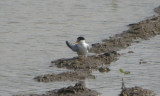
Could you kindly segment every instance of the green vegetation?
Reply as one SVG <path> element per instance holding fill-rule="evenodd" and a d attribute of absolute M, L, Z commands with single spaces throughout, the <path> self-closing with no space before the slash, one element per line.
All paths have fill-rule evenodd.
<path fill-rule="evenodd" d="M 122 81 L 122 85 L 121 89 L 124 90 L 126 89 L 124 82 L 124 79 L 123 79 L 125 75 L 129 75 L 131 73 L 129 71 L 125 71 L 122 69 L 118 70 L 121 71 L 119 72 L 123 74 Z"/>

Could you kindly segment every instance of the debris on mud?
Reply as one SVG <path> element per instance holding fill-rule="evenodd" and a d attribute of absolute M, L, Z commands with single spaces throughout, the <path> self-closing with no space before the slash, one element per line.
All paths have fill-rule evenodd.
<path fill-rule="evenodd" d="M 55 90 L 49 91 L 44 94 L 39 95 L 37 94 L 23 95 L 14 95 L 17 96 L 99 96 L 99 93 L 96 91 L 86 88 L 85 84 L 83 82 L 79 82 L 74 85 L 76 86 L 70 86 L 66 88 L 57 89 Z"/>
<path fill-rule="evenodd" d="M 34 79 L 39 82 L 44 82 L 48 83 L 46 82 L 60 81 L 68 81 L 66 80 L 74 81 L 83 80 L 87 78 L 91 79 L 95 79 L 95 76 L 90 74 L 90 72 L 88 71 L 78 72 L 80 71 L 76 71 L 74 72 L 65 72 L 58 74 L 53 74 L 55 73 L 49 74 L 47 74 L 35 77 Z"/>
<path fill-rule="evenodd" d="M 132 88 L 127 88 L 124 90 L 122 90 L 121 94 L 118 96 L 155 96 L 154 92 L 148 89 L 144 89 L 140 87 L 134 87 Z"/>

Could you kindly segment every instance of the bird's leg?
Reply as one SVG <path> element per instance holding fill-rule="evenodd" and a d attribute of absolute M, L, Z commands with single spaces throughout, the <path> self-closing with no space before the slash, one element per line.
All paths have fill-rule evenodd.
<path fill-rule="evenodd" d="M 78 55 L 78 58 L 83 61 L 86 62 L 87 56 L 85 55 Z"/>
<path fill-rule="evenodd" d="M 87 56 L 85 55 L 83 55 L 83 61 L 86 62 Z"/>
<path fill-rule="evenodd" d="M 84 60 L 86 61 L 87 60 L 87 56 L 85 54 L 84 56 Z"/>
<path fill-rule="evenodd" d="M 82 55 L 78 55 L 79 60 L 83 60 L 82 61 L 84 60 L 84 56 Z"/>
<path fill-rule="evenodd" d="M 82 55 L 78 55 L 78 58 L 80 61 L 82 57 L 80 56 Z"/>

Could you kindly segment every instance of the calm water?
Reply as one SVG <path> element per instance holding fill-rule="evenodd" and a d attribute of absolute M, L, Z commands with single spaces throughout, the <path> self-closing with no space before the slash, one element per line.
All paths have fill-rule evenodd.
<path fill-rule="evenodd" d="M 124 69 L 126 71 L 130 71 L 131 73 L 131 74 L 124 77 L 124 79 L 126 87 L 129 87 L 140 86 L 144 88 L 153 90 L 157 95 L 155 96 L 159 96 L 160 94 L 160 71 L 160 58 L 159 60 L 160 54 L 160 43 L 159 45 L 160 39 L 160 35 L 148 40 L 140 42 L 142 43 L 136 44 L 131 44 L 133 45 L 124 50 L 120 50 L 122 51 L 118 52 L 122 54 L 118 61 L 112 63 L 110 67 L 111 69 L 112 70 L 108 73 L 104 74 L 99 74 L 98 72 L 94 72 L 94 73 L 97 77 L 96 81 L 99 83 L 95 84 L 100 87 L 99 88 L 95 87 L 93 82 L 88 84 L 91 85 L 93 83 L 93 85 L 90 87 L 97 90 L 101 92 L 103 92 L 102 96 L 110 96 L 107 94 L 111 94 L 113 96 L 117 96 L 117 94 L 119 94 L 121 90 L 121 79 L 123 76 L 119 71 L 120 68 Z M 132 51 L 135 53 L 128 53 L 128 51 Z M 141 63 L 139 62 L 145 62 L 143 63 L 139 64 Z"/>
<path fill-rule="evenodd" d="M 88 43 L 92 43 L 99 42 L 103 39 L 107 38 L 123 31 L 127 29 L 126 25 L 128 24 L 137 22 L 155 14 L 152 9 L 156 7 L 160 4 L 160 0 L 126 0 L 122 2 L 121 0 L 70 0 L 66 2 L 66 0 L 0 0 L 0 59 L 0 95 L 7 96 L 15 94 L 40 93 L 50 90 L 64 87 L 72 84 L 72 82 L 39 83 L 34 81 L 33 78 L 38 75 L 49 73 L 59 73 L 67 70 L 64 69 L 49 68 L 50 62 L 52 60 L 62 58 L 67 58 L 72 57 L 77 55 L 68 48 L 66 48 L 65 41 L 66 40 L 72 41 L 73 43 L 78 36 L 85 36 Z M 127 86 L 133 86 L 137 85 L 154 90 L 158 94 L 160 94 L 158 91 L 160 88 L 158 84 L 160 84 L 159 72 L 160 66 L 159 60 L 160 54 L 160 47 L 158 43 L 160 40 L 157 36 L 151 40 L 145 41 L 139 44 L 136 44 L 127 49 L 122 51 L 123 52 L 128 54 L 123 55 L 118 61 L 113 63 L 110 67 L 112 71 L 106 74 L 103 74 L 96 72 L 93 73 L 98 77 L 94 80 L 86 80 L 88 87 L 96 90 L 102 93 L 102 96 L 115 96 L 119 93 L 121 84 L 120 80 L 121 76 L 119 73 L 119 68 L 123 68 L 127 70 L 131 71 L 131 75 L 126 77 Z M 139 59 L 144 59 L 147 63 L 139 65 Z M 136 53 L 130 54 L 127 53 L 128 49 L 133 51 Z"/>

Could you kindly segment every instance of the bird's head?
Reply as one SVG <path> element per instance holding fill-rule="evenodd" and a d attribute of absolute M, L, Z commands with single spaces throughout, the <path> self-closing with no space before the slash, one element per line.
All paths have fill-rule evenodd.
<path fill-rule="evenodd" d="M 79 43 L 81 41 L 85 41 L 85 38 L 83 37 L 78 37 L 76 42 L 73 44 Z"/>

